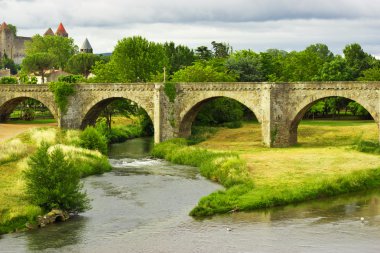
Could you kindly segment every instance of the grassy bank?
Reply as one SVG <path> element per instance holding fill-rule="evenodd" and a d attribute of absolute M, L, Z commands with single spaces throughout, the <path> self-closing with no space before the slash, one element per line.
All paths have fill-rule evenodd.
<path fill-rule="evenodd" d="M 238 210 L 243 211 L 282 205 L 341 194 L 375 188 L 380 186 L 380 156 L 359 152 L 356 145 L 359 139 L 376 140 L 377 136 L 377 124 L 368 121 L 358 122 L 339 122 L 335 124 L 331 121 L 305 121 L 299 126 L 299 146 L 281 149 L 271 149 L 261 146 L 261 130 L 259 124 L 246 124 L 240 129 L 221 129 L 209 139 L 195 146 L 187 147 L 185 140 L 160 144 L 155 147 L 153 154 L 177 163 L 208 167 L 210 171 L 205 173 L 200 169 L 202 174 L 208 178 L 220 182 L 225 186 L 226 190 L 213 193 L 201 199 L 197 206 L 192 210 L 191 215 L 196 216 L 204 216 Z M 234 179 L 232 184 L 224 184 L 232 174 Z M 234 156 L 234 163 L 230 162 L 226 157 Z M 222 174 L 214 173 L 221 168 L 225 169 Z M 222 152 L 224 150 L 234 150 L 234 154 Z M 246 171 L 243 173 L 235 173 L 235 171 Z M 211 163 L 215 166 L 207 166 Z"/>
<path fill-rule="evenodd" d="M 79 147 L 79 136 L 80 132 L 71 130 L 67 131 L 62 131 L 55 128 L 43 128 L 39 129 L 32 129 L 12 139 L 0 144 L 0 234 L 4 233 L 8 233 L 16 230 L 25 229 L 27 223 L 34 224 L 36 217 L 44 212 L 40 207 L 30 204 L 25 193 L 25 183 L 23 175 L 23 171 L 28 169 L 27 158 L 44 142 L 49 143 L 53 148 L 58 146 L 65 152 L 65 157 L 73 162 L 75 169 L 79 170 L 82 177 L 111 170 L 111 168 L 106 157 L 102 155 L 97 151 L 91 151 Z"/>

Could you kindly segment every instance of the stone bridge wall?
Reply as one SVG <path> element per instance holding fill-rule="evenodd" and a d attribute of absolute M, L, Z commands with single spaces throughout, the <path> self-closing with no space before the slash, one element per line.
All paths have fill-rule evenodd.
<path fill-rule="evenodd" d="M 186 137 L 190 135 L 192 123 L 203 104 L 217 97 L 226 97 L 234 99 L 248 107 L 255 115 L 261 124 L 263 143 L 268 146 L 283 147 L 295 144 L 297 140 L 297 132 L 298 124 L 307 110 L 317 101 L 326 97 L 337 96 L 348 98 L 358 102 L 367 109 L 378 125 L 380 120 L 380 82 L 318 82 L 314 83 L 180 83 L 176 85 L 176 96 L 174 102 L 170 102 L 164 91 L 164 84 L 85 84 L 77 85 L 75 94 L 69 98 L 69 103 L 67 112 L 61 115 L 54 101 L 53 95 L 45 85 L 0 85 L 0 120 L 4 121 L 19 102 L 28 97 L 38 100 L 47 106 L 58 121 L 60 126 L 66 128 L 83 128 L 88 125 L 94 124 L 102 109 L 114 100 L 121 98 L 129 99 L 145 109 L 152 121 L 155 129 L 155 141 L 158 142 L 176 137 Z"/>

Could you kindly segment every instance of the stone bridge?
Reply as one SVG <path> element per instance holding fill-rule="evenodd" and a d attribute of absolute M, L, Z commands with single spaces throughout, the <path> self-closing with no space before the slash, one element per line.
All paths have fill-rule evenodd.
<path fill-rule="evenodd" d="M 264 145 L 272 147 L 285 147 L 297 143 L 297 134 L 298 124 L 308 109 L 319 100 L 327 97 L 336 96 L 348 98 L 361 104 L 371 115 L 379 127 L 380 117 L 380 82 L 307 82 L 303 83 L 180 83 L 175 85 L 176 98 L 172 102 L 166 94 L 163 83 L 147 84 L 77 84 L 75 94 L 69 98 L 68 109 L 66 113 L 61 113 L 54 101 L 53 95 L 45 85 L 0 85 L 0 121 L 5 121 L 16 106 L 22 101 L 28 98 L 36 99 L 46 105 L 57 120 L 60 127 L 67 128 L 83 128 L 88 125 L 94 124 L 102 109 L 111 102 L 117 99 L 123 98 L 131 100 L 146 110 L 153 123 L 155 131 L 155 143 L 175 137 L 186 137 L 190 135 L 192 123 L 203 104 L 218 97 L 227 97 L 238 101 L 250 109 L 255 115 L 261 124 L 262 132 L 262 138 Z"/>

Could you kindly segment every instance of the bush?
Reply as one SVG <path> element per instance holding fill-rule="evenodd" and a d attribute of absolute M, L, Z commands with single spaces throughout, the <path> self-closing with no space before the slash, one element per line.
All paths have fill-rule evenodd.
<path fill-rule="evenodd" d="M 42 144 L 35 154 L 31 156 L 28 162 L 29 169 L 24 172 L 26 183 L 26 191 L 32 204 L 38 205 L 47 211 L 56 208 L 70 212 L 82 212 L 89 209 L 89 199 L 85 193 L 80 192 L 83 186 L 80 182 L 80 175 L 78 171 L 69 159 L 65 159 L 65 155 L 61 149 L 57 147 L 53 149 L 50 153 L 48 152 L 49 146 L 46 144 Z"/>
<path fill-rule="evenodd" d="M 80 135 L 80 146 L 84 148 L 93 150 L 97 150 L 103 154 L 107 154 L 108 148 L 108 143 L 107 138 L 100 133 L 97 129 L 91 126 L 88 126 Z"/>
<path fill-rule="evenodd" d="M 59 82 L 74 83 L 78 83 L 84 81 L 84 77 L 81 75 L 68 75 L 66 76 L 59 76 L 58 79 Z"/>
<path fill-rule="evenodd" d="M 242 122 L 240 121 L 234 121 L 232 122 L 227 122 L 222 124 L 223 126 L 231 129 L 238 128 L 242 127 Z"/>
<path fill-rule="evenodd" d="M 3 77 L 1 78 L 0 79 L 0 84 L 18 84 L 18 82 L 17 78 L 11 77 Z"/>
<path fill-rule="evenodd" d="M 25 108 L 27 109 L 23 110 L 22 115 L 22 119 L 27 121 L 31 121 L 35 119 L 35 114 L 34 110 L 30 108 Z"/>

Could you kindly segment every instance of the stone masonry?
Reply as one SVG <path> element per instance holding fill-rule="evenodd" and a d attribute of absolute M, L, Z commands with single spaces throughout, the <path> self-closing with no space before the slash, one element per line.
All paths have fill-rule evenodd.
<path fill-rule="evenodd" d="M 85 84 L 77 85 L 75 95 L 69 97 L 68 111 L 62 115 L 54 102 L 54 97 L 47 87 L 42 85 L 0 85 L 0 121 L 5 121 L 18 103 L 27 98 L 35 98 L 47 106 L 57 120 L 60 127 L 67 128 L 83 128 L 88 125 L 94 124 L 102 109 L 112 101 L 122 98 L 129 99 L 143 108 L 151 118 L 155 131 L 155 143 L 177 137 L 188 137 L 191 133 L 191 126 L 202 105 L 213 99 L 220 97 L 226 97 L 234 99 L 245 105 L 254 113 L 261 124 L 262 130 L 262 140 L 265 145 L 271 147 L 284 147 L 296 144 L 298 124 L 308 109 L 317 101 L 326 97 L 337 96 L 348 98 L 357 102 L 367 109 L 379 126 L 380 106 L 380 82 L 307 82 L 303 83 L 176 83 L 176 96 L 174 102 L 170 102 L 164 91 L 163 83 L 129 84 Z"/>

